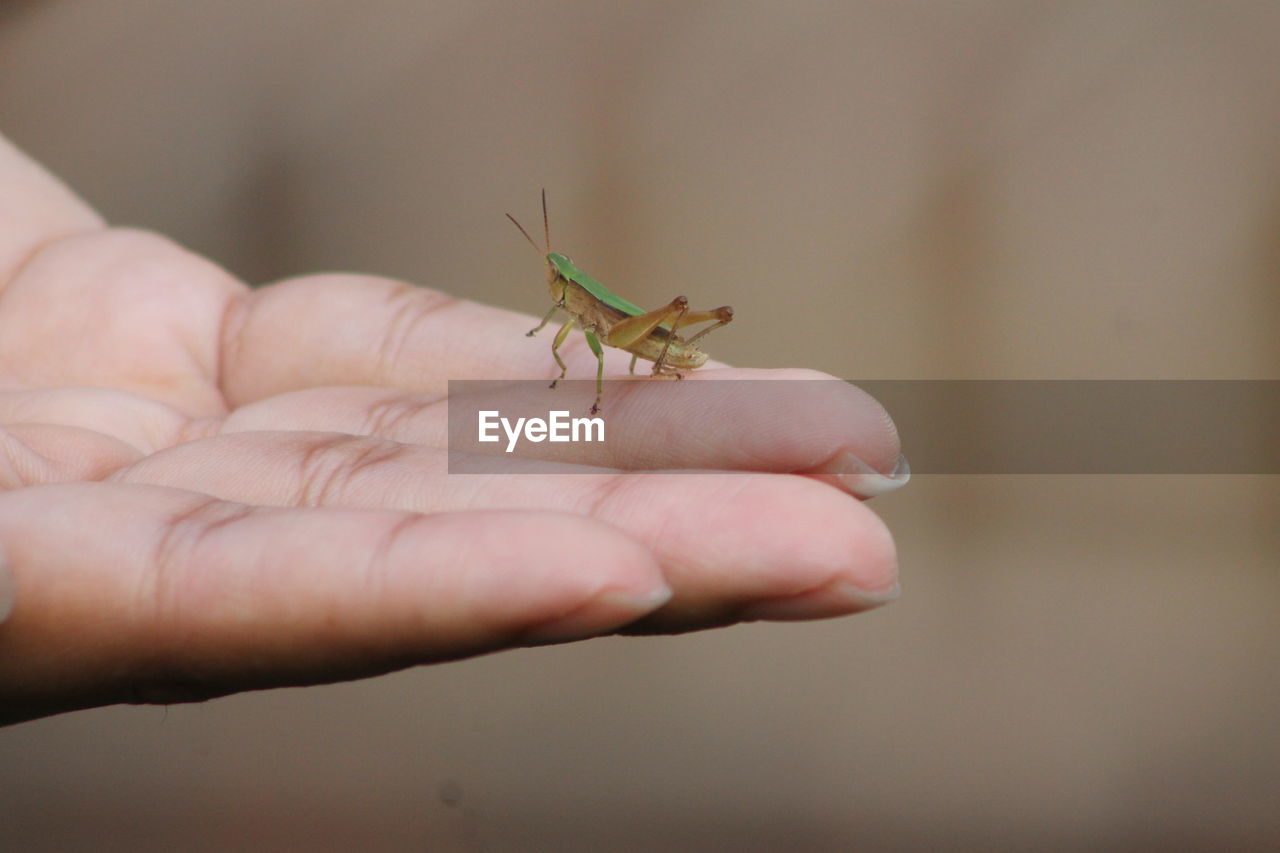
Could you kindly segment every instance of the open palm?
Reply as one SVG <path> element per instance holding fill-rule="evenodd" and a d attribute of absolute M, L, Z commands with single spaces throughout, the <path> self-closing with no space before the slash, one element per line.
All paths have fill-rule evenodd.
<path fill-rule="evenodd" d="M 298 278 L 252 291 L 216 266 L 153 234 L 111 228 L 32 162 L 0 140 L 0 554 L 0 611 L 11 610 L 0 628 L 0 723 L 106 703 L 188 701 L 257 687 L 326 682 L 510 647 L 618 632 L 691 630 L 746 619 L 816 618 L 852 612 L 891 598 L 897 581 L 892 541 L 876 516 L 839 486 L 857 459 L 890 470 L 899 452 L 892 425 L 876 405 L 858 392 L 809 414 L 803 435 L 745 451 L 762 425 L 725 420 L 691 441 L 685 458 L 723 475 L 645 474 L 642 452 L 585 475 L 451 476 L 446 472 L 442 404 L 448 378 L 532 378 L 552 370 L 545 343 L 524 338 L 531 319 L 376 277 L 333 274 Z M 589 376 L 589 354 L 566 347 L 571 366 Z M 772 373 L 711 368 L 723 379 Z M 733 468 L 804 473 L 734 474 Z"/>

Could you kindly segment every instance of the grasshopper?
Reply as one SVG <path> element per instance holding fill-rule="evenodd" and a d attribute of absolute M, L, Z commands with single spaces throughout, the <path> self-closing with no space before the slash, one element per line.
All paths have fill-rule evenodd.
<path fill-rule="evenodd" d="M 567 368 L 558 351 L 575 325 L 582 329 L 588 345 L 597 358 L 596 397 L 590 413 L 598 413 L 602 399 L 604 361 L 602 343 L 631 353 L 630 373 L 634 374 L 637 360 L 641 358 L 654 362 L 652 375 L 683 378 L 679 371 L 697 369 L 709 359 L 696 345 L 697 340 L 733 320 L 733 309 L 727 305 L 708 311 L 689 311 L 687 297 L 679 296 L 663 307 L 648 312 L 611 292 L 604 285 L 575 266 L 566 255 L 552 251 L 545 188 L 541 193 L 546 254 L 511 214 L 506 215 L 547 263 L 546 280 L 554 304 L 538 325 L 526 334 L 531 337 L 547 325 L 558 310 L 570 316 L 552 340 L 552 355 L 562 371 L 549 387 L 553 388 L 566 376 Z M 681 328 L 711 321 L 715 322 L 687 339 L 676 333 Z"/>

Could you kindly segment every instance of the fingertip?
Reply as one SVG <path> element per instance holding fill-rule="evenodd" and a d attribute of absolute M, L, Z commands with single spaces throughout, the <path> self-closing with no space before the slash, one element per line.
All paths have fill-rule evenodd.
<path fill-rule="evenodd" d="M 745 608 L 739 614 L 740 618 L 748 620 L 762 619 L 772 621 L 796 621 L 831 618 L 869 610 L 891 602 L 900 595 L 900 588 L 897 583 L 883 590 L 870 592 L 843 580 L 837 580 L 811 591 L 787 598 L 763 602 Z"/>
<path fill-rule="evenodd" d="M 758 506 L 771 508 L 768 513 L 760 512 L 756 531 L 768 544 L 770 564 L 779 566 L 791 588 L 784 591 L 782 583 L 777 586 L 779 600 L 795 598 L 787 613 L 801 612 L 801 598 L 808 595 L 814 602 L 847 599 L 846 613 L 892 599 L 899 578 L 895 540 L 881 518 L 866 505 L 852 500 L 807 478 L 789 477 L 764 482 L 756 486 Z M 814 609 L 811 619 L 833 614 L 825 604 Z"/>
<path fill-rule="evenodd" d="M 887 526 L 877 514 L 865 505 L 834 494 L 829 496 L 839 500 L 823 502 L 831 514 L 831 524 L 836 525 L 836 518 L 844 517 L 844 523 L 835 528 L 836 533 L 826 540 L 826 559 L 833 570 L 833 589 L 848 588 L 853 599 L 860 599 L 867 605 L 886 603 L 897 597 L 899 581 L 897 550 L 893 537 Z"/>
<path fill-rule="evenodd" d="M 522 640 L 530 643 L 562 642 L 594 636 L 617 629 L 656 610 L 668 602 L 674 596 L 671 588 L 664 583 L 643 590 L 625 589 L 611 589 L 601 593 L 585 603 L 579 608 L 544 623 L 524 633 Z"/>
<path fill-rule="evenodd" d="M 541 543 L 527 550 L 525 564 L 515 578 L 502 571 L 491 579 L 503 586 L 504 595 L 492 597 L 492 601 L 525 602 L 521 640 L 534 643 L 572 640 L 609 632 L 647 614 L 666 603 L 674 594 L 653 554 L 636 540 L 605 523 L 569 514 L 538 512 L 509 520 L 512 537 Z M 522 535 L 521 524 L 533 525 Z"/>

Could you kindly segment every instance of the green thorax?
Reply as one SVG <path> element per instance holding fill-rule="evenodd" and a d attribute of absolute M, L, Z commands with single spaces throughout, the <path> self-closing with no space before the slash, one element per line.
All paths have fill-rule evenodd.
<path fill-rule="evenodd" d="M 551 253 L 546 256 L 547 261 L 555 267 L 560 276 L 580 286 L 598 300 L 608 306 L 632 316 L 638 316 L 646 313 L 645 310 L 612 293 L 607 287 L 578 268 L 565 255 L 558 253 Z"/>

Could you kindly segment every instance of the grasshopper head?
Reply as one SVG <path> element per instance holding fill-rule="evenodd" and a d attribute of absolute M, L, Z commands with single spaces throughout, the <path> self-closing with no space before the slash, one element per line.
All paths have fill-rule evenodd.
<path fill-rule="evenodd" d="M 547 282 L 553 301 L 559 303 L 564 297 L 565 282 L 570 280 L 572 274 L 576 269 L 568 257 L 560 253 L 550 253 L 546 255 L 547 265 Z"/>
<path fill-rule="evenodd" d="M 566 278 L 570 278 L 573 273 L 577 271 L 569 258 L 565 255 L 561 253 L 548 253 L 546 257 L 550 271 L 557 275 Z"/>

